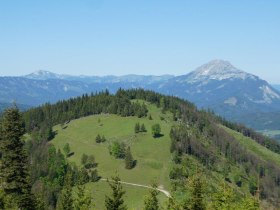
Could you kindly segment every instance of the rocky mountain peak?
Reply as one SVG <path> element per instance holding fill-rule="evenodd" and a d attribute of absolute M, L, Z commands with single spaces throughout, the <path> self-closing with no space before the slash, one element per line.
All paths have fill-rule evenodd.
<path fill-rule="evenodd" d="M 49 79 L 53 79 L 60 78 L 60 75 L 54 73 L 49 71 L 43 70 L 40 70 L 36 71 L 30 74 L 23 76 L 26 78 L 33 79 L 44 80 Z"/>
<path fill-rule="evenodd" d="M 220 60 L 213 60 L 199 67 L 189 74 L 188 77 L 189 82 L 192 83 L 210 80 L 215 80 L 234 79 L 239 79 L 256 78 L 255 76 L 238 69 L 229 62 L 228 61 Z"/>

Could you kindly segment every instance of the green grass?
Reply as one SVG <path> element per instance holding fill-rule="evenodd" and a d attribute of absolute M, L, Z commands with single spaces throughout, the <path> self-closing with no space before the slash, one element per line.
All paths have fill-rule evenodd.
<path fill-rule="evenodd" d="M 123 188 L 126 192 L 124 196 L 124 200 L 129 210 L 142 210 L 143 208 L 144 200 L 144 196 L 148 194 L 149 193 L 149 189 L 132 186 L 127 185 L 123 184 Z M 86 185 L 86 189 L 92 194 L 92 198 L 95 205 L 95 209 L 96 209 L 100 210 L 105 209 L 104 204 L 105 199 L 105 195 L 111 195 L 111 190 L 107 182 L 105 181 L 100 181 L 96 183 L 90 183 Z M 167 199 L 161 192 L 158 197 L 160 202 L 162 206 L 164 206 Z"/>
<path fill-rule="evenodd" d="M 152 116 L 153 120 L 149 120 L 148 117 L 144 118 L 130 117 L 122 117 L 115 115 L 104 114 L 91 116 L 78 119 L 72 121 L 63 128 L 59 124 L 53 128 L 58 133 L 52 141 L 56 148 L 62 149 L 65 144 L 69 142 L 71 150 L 75 154 L 67 160 L 76 163 L 79 167 L 82 154 L 94 155 L 98 165 L 97 169 L 99 174 L 103 178 L 109 178 L 117 173 L 120 177 L 122 181 L 146 185 L 150 185 L 154 180 L 165 189 L 170 190 L 169 172 L 172 164 L 171 159 L 171 155 L 169 150 L 170 142 L 169 132 L 172 125 L 172 116 L 170 113 L 162 114 L 160 109 L 153 105 L 148 105 L 149 112 Z M 131 170 L 124 169 L 124 160 L 116 159 L 109 154 L 108 147 L 112 141 L 117 141 L 124 142 L 131 147 L 132 154 L 137 163 L 136 167 Z M 134 207 L 139 210 L 143 203 L 142 197 L 148 193 L 148 189 L 141 188 L 137 187 L 125 186 L 128 191 L 126 200 L 136 206 L 130 205 L 130 209 Z M 107 183 L 98 182 L 92 185 L 94 194 L 94 198 L 98 204 L 100 209 L 104 208 L 104 192 L 102 191 L 107 189 Z M 152 138 L 151 126 L 156 123 L 160 124 L 163 136 L 159 138 Z M 144 123 L 147 130 L 147 133 L 134 134 L 134 127 L 137 122 Z M 99 144 L 95 143 L 96 134 L 105 135 L 107 142 Z M 159 120 L 162 115 L 165 120 Z M 103 192 L 98 195 L 98 190 Z M 161 195 L 163 201 L 164 195 Z"/>
<path fill-rule="evenodd" d="M 232 135 L 244 146 L 248 149 L 253 152 L 259 156 L 263 159 L 269 162 L 271 161 L 279 165 L 280 167 L 280 155 L 271 151 L 268 149 L 262 146 L 250 138 L 248 137 L 246 137 L 242 134 L 232 130 L 226 127 L 222 126 L 228 133 Z"/>

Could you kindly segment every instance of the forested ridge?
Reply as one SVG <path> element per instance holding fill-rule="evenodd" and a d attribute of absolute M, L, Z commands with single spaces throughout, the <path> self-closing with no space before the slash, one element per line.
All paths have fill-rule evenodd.
<path fill-rule="evenodd" d="M 258 209 L 258 201 L 266 201 L 275 207 L 279 207 L 280 195 L 280 167 L 277 163 L 266 161 L 239 143 L 236 138 L 225 131 L 221 125 L 225 126 L 253 139 L 257 143 L 276 153 L 280 154 L 280 146 L 277 142 L 241 125 L 235 124 L 216 116 L 210 111 L 200 111 L 190 102 L 171 96 L 165 96 L 154 92 L 140 89 L 124 90 L 120 89 L 114 96 L 107 91 L 61 101 L 55 104 L 48 104 L 28 110 L 22 114 L 25 131 L 29 134 L 29 139 L 25 143 L 25 148 L 28 153 L 27 161 L 30 165 L 29 179 L 36 204 L 42 208 L 61 209 L 64 202 L 78 202 L 78 196 L 72 201 L 68 201 L 70 188 L 74 186 L 78 187 L 80 194 L 86 201 L 87 197 L 83 191 L 82 187 L 84 183 L 99 181 L 98 168 L 93 159 L 89 166 L 80 168 L 67 162 L 67 155 L 72 155 L 69 151 L 64 154 L 50 143 L 55 134 L 51 128 L 55 125 L 60 124 L 64 126 L 72 120 L 91 115 L 95 115 L 103 113 L 115 114 L 123 117 L 132 116 L 141 118 L 149 116 L 149 111 L 143 101 L 155 104 L 163 113 L 168 112 L 172 113 L 174 124 L 170 132 L 171 145 L 170 150 L 173 156 L 174 167 L 170 170 L 170 178 L 174 191 L 174 197 L 169 200 L 168 209 L 203 209 L 207 208 L 218 209 L 223 209 L 218 198 L 211 198 L 211 206 L 206 206 L 207 198 L 199 197 L 207 191 L 201 184 L 202 180 L 193 173 L 200 174 L 206 171 L 216 173 L 222 176 L 226 186 L 231 186 L 234 192 L 226 191 L 219 191 L 217 186 L 210 184 L 211 192 L 215 192 L 216 197 L 230 195 L 231 199 L 222 201 L 223 205 L 229 205 L 240 209 L 251 203 L 254 209 Z M 157 191 L 151 191 L 151 196 L 145 203 L 147 209 L 158 209 L 148 207 L 152 202 L 156 202 Z M 5 120 L 5 112 L 1 128 L 1 145 L 6 142 L 3 127 Z M 243 200 L 238 207 L 238 198 L 242 198 L 247 193 L 256 199 Z M 189 197 L 184 199 L 176 197 L 176 192 L 184 192 Z M 192 186 L 190 192 L 182 188 L 186 181 Z M 1 162 L 5 161 L 6 153 L 1 146 Z M 239 175 L 233 178 L 229 175 L 238 170 Z M 194 170 L 190 163 L 196 165 Z M 119 178 L 115 178 L 116 186 Z M 114 188 L 113 184 L 109 185 Z"/>

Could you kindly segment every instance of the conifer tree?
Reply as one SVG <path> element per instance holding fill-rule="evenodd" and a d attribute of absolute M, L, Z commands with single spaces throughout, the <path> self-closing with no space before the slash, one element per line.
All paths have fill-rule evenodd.
<path fill-rule="evenodd" d="M 105 142 L 106 140 L 105 136 L 103 135 L 101 139 L 101 142 Z"/>
<path fill-rule="evenodd" d="M 63 152 L 64 151 L 66 156 L 68 156 L 71 150 L 70 147 L 69 143 L 66 143 L 63 148 Z"/>
<path fill-rule="evenodd" d="M 59 199 L 57 205 L 57 209 L 60 210 L 73 210 L 73 201 L 72 192 L 72 188 L 71 184 L 72 176 L 71 172 L 67 172 L 64 182 L 64 185 L 62 191 L 60 192 Z"/>
<path fill-rule="evenodd" d="M 81 161 L 82 165 L 85 165 L 87 163 L 88 159 L 88 155 L 84 154 L 82 154 Z"/>
<path fill-rule="evenodd" d="M 144 123 L 141 125 L 140 131 L 142 132 L 146 132 L 146 129 Z"/>
<path fill-rule="evenodd" d="M 134 132 L 137 133 L 141 132 L 140 131 L 140 124 L 138 123 L 136 123 L 134 128 Z"/>
<path fill-rule="evenodd" d="M 14 203 L 21 209 L 34 209 L 35 206 L 34 197 L 31 193 L 31 184 L 29 178 L 28 161 L 26 152 L 24 149 L 24 143 L 21 138 L 24 133 L 24 129 L 22 119 L 18 109 L 15 107 L 5 110 L 2 121 L 1 126 L 1 132 L 0 149 L 1 153 L 0 176 L 0 185 L 4 192 L 4 196 L 12 198 Z"/>
<path fill-rule="evenodd" d="M 201 174 L 200 176 L 199 174 L 192 178 L 191 183 L 191 197 L 189 205 L 191 210 L 202 210 L 206 209 L 206 207 L 204 201 L 204 193 L 203 184 L 201 178 Z"/>
<path fill-rule="evenodd" d="M 159 202 L 157 197 L 159 193 L 159 191 L 157 189 L 157 184 L 153 183 L 152 185 L 152 189 L 149 191 L 149 195 L 145 197 L 144 204 L 144 210 L 159 210 Z"/>
<path fill-rule="evenodd" d="M 253 198 L 246 196 L 242 201 L 241 206 L 238 208 L 241 210 L 258 210 L 260 209 L 260 205 L 259 201 L 255 198 Z"/>
<path fill-rule="evenodd" d="M 134 166 L 134 161 L 133 157 L 131 153 L 130 147 L 127 147 L 125 155 L 125 168 L 128 169 L 132 169 Z"/>
<path fill-rule="evenodd" d="M 101 143 L 102 140 L 100 135 L 99 134 L 97 135 L 95 141 L 96 139 L 96 143 Z"/>
<path fill-rule="evenodd" d="M 77 188 L 76 198 L 74 204 L 75 210 L 87 210 L 91 209 L 92 204 L 92 200 L 91 199 L 90 194 L 85 191 L 85 186 L 83 185 L 78 185 Z"/>
<path fill-rule="evenodd" d="M 113 177 L 112 176 L 112 181 L 107 181 L 112 190 L 112 194 L 111 197 L 106 196 L 105 199 L 105 206 L 107 210 L 126 210 L 127 208 L 122 197 L 125 193 L 120 182 L 120 178 L 117 176 Z"/>
<path fill-rule="evenodd" d="M 226 209 L 230 210 L 235 208 L 234 204 L 233 206 L 234 200 L 234 196 L 233 191 L 230 187 L 225 185 L 225 182 L 224 185 L 221 190 L 217 191 L 219 192 L 214 193 L 213 198 L 213 203 L 212 205 L 214 209 L 221 210 Z"/>

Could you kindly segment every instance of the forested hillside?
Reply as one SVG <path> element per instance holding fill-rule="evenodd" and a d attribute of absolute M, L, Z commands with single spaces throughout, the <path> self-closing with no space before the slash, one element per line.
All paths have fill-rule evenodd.
<path fill-rule="evenodd" d="M 73 203 L 77 202 L 79 193 L 88 198 L 84 188 L 93 191 L 93 203 L 100 207 L 101 201 L 108 210 L 111 200 L 107 197 L 102 201 L 95 193 L 104 188 L 101 180 L 113 174 L 105 166 L 112 163 L 117 164 L 117 169 L 121 179 L 131 179 L 126 181 L 148 185 L 159 173 L 164 175 L 151 189 L 146 198 L 135 209 L 158 209 L 147 207 L 160 205 L 166 209 L 259 209 L 259 205 L 263 209 L 279 209 L 280 195 L 280 144 L 241 125 L 229 122 L 207 111 L 200 111 L 191 103 L 175 97 L 166 96 L 150 91 L 145 91 L 141 89 L 125 90 L 120 90 L 113 96 L 107 91 L 96 94 L 86 95 L 52 104 L 46 104 L 23 113 L 24 128 L 26 132 L 25 139 L 25 149 L 27 150 L 30 175 L 30 182 L 38 209 L 65 209 L 65 203 L 72 203 L 68 200 L 72 197 Z M 8 137 L 5 133 L 5 116 L 2 121 L 1 132 L 1 162 L 5 160 L 6 153 L 11 152 L 3 149 Z M 158 202 L 158 185 L 162 185 L 171 195 L 168 199 L 161 196 Z M 124 188 L 127 192 L 123 204 L 130 206 L 129 201 L 133 196 L 133 192 L 129 188 Z M 7 205 L 7 192 L 5 189 L 2 194 L 3 205 Z M 5 174 L 0 174 L 3 179 L 2 183 L 7 183 L 7 178 Z M 114 177 L 115 185 L 120 184 L 119 177 Z M 109 162 L 102 158 L 103 153 L 107 155 Z M 145 167 L 145 163 L 152 164 L 152 169 Z M 161 163 L 160 157 L 154 154 L 163 155 Z M 145 181 L 139 182 L 141 175 Z M 69 209 L 76 208 L 74 204 Z"/>

